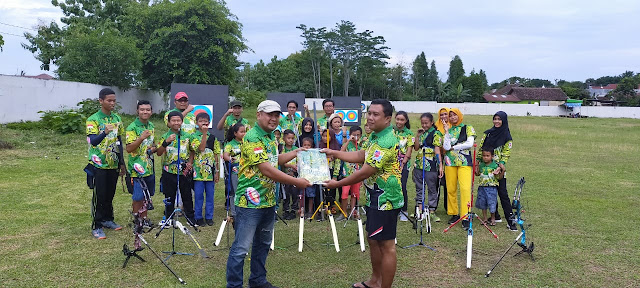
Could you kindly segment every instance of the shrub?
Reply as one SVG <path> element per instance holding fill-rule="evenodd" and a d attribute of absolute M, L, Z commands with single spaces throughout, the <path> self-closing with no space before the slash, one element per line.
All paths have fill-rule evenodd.
<path fill-rule="evenodd" d="M 36 130 L 44 128 L 43 123 L 40 121 L 22 121 L 20 122 L 8 123 L 4 126 L 9 129 L 24 130 Z"/>
<path fill-rule="evenodd" d="M 59 133 L 65 134 L 74 133 L 80 133 L 84 132 L 85 128 L 84 126 L 86 118 L 83 114 L 76 110 L 70 109 L 64 109 L 60 111 L 40 111 L 37 113 L 44 113 L 41 117 L 41 121 L 43 126 L 53 130 Z"/>
<path fill-rule="evenodd" d="M 235 93 L 235 99 L 242 102 L 244 107 L 257 107 L 259 103 L 265 100 L 266 100 L 266 94 L 263 92 L 255 90 L 240 90 Z"/>

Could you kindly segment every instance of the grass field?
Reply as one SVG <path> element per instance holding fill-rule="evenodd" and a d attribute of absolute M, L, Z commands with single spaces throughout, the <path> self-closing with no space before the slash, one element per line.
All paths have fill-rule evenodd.
<path fill-rule="evenodd" d="M 637 227 L 640 222 L 640 121 L 629 119 L 573 119 L 538 117 L 510 117 L 510 126 L 514 141 L 513 153 L 507 167 L 510 197 L 517 179 L 524 176 L 527 181 L 523 195 L 527 222 L 533 224 L 528 233 L 535 243 L 535 263 L 525 256 L 511 257 L 518 249 L 514 248 L 488 279 L 483 276 L 516 237 L 517 233 L 508 231 L 504 222 L 495 227 L 498 241 L 482 228 L 475 230 L 473 268 L 465 269 L 466 233 L 459 227 L 443 234 L 447 217 L 440 206 L 437 212 L 444 222 L 434 224 L 434 232 L 425 236 L 425 242 L 438 251 L 421 248 L 398 249 L 398 268 L 393 287 L 640 287 L 640 231 Z M 180 285 L 147 249 L 140 253 L 147 263 L 133 259 L 125 270 L 121 268 L 124 257 L 121 251 L 123 243 L 131 245 L 133 237 L 129 226 L 130 195 L 123 192 L 119 184 L 114 202 L 116 221 L 126 227 L 120 231 L 106 231 L 107 240 L 95 240 L 90 234 L 90 210 L 91 192 L 86 186 L 83 168 L 86 163 L 86 141 L 83 135 L 60 135 L 47 130 L 27 131 L 8 129 L 0 125 L 0 139 L 14 144 L 16 148 L 0 151 L 0 286 L 11 287 L 81 286 L 158 287 Z M 370 272 L 369 254 L 360 252 L 358 246 L 346 247 L 357 240 L 357 228 L 354 222 L 338 230 L 342 251 L 338 253 L 325 243 L 332 242 L 328 221 L 305 224 L 305 238 L 311 247 L 302 253 L 297 252 L 298 222 L 292 220 L 287 227 L 281 221 L 276 224 L 276 246 L 295 245 L 289 249 L 272 251 L 267 263 L 268 278 L 273 284 L 282 287 L 349 287 L 352 283 L 367 280 Z M 204 259 L 199 256 L 173 256 L 168 263 L 192 287 L 224 287 L 227 250 L 215 251 L 213 244 L 224 210 L 222 184 L 216 186 L 215 225 L 194 234 L 212 258 Z M 419 237 L 408 222 L 399 222 L 398 245 L 403 246 L 416 243 Z M 480 133 L 492 125 L 490 116 L 465 116 L 464 120 Z M 170 250 L 171 234 L 166 230 L 159 238 L 145 236 L 156 251 Z M 198 253 L 193 244 L 185 235 L 177 233 L 177 251 Z M 154 196 L 156 210 L 149 212 L 153 220 L 160 220 L 162 212 L 162 194 Z M 411 115 L 414 132 L 419 124 L 418 115 Z M 245 112 L 246 118 L 255 119 L 255 110 Z M 410 200 L 416 193 L 411 181 L 409 185 Z M 167 130 L 157 120 L 158 133 Z M 248 278 L 249 264 L 246 260 L 245 273 Z M 134 119 L 126 116 L 126 126 Z"/>

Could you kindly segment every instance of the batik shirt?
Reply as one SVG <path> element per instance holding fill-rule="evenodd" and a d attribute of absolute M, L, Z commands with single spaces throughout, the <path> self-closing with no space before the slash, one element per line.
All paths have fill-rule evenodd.
<path fill-rule="evenodd" d="M 224 127 L 225 135 L 226 135 L 229 128 L 239 122 L 239 119 L 236 119 L 234 115 L 229 115 L 225 118 Z M 241 123 L 245 126 L 246 126 L 246 131 L 249 131 L 248 120 L 245 118 L 240 118 L 242 119 Z"/>
<path fill-rule="evenodd" d="M 498 147 L 494 149 L 494 155 L 493 160 L 495 161 L 499 164 L 506 165 L 511 153 L 511 150 L 513 141 L 509 140 L 502 146 Z M 487 136 L 488 135 L 484 134 L 480 141 L 478 147 L 482 147 Z M 477 161 L 481 161 L 482 155 L 481 157 L 481 153 L 477 153 L 476 157 Z"/>
<path fill-rule="evenodd" d="M 500 167 L 498 165 L 495 161 L 493 161 L 489 164 L 488 165 L 481 161 L 480 160 L 479 169 L 480 173 L 479 180 L 479 186 L 490 186 L 495 187 L 499 186 L 498 180 L 496 176 L 493 172 Z"/>
<path fill-rule="evenodd" d="M 460 150 L 451 150 L 446 152 L 444 158 L 445 166 L 472 166 L 472 160 L 473 156 L 472 153 L 473 146 L 472 148 Z M 451 135 L 451 147 L 457 144 L 461 144 L 458 141 L 462 127 L 466 127 L 467 138 L 477 136 L 473 127 L 469 125 L 464 125 L 460 124 L 462 125 L 455 126 L 449 129 L 448 133 Z"/>
<path fill-rule="evenodd" d="M 182 166 L 189 161 L 189 151 L 193 151 L 190 147 L 191 139 L 191 135 L 186 133 L 184 130 L 181 130 L 179 138 L 176 132 L 170 130 L 159 138 L 158 145 L 162 145 L 163 142 L 172 134 L 176 134 L 176 139 L 169 144 L 166 148 L 165 152 L 162 156 L 162 160 L 163 170 L 168 172 L 172 174 L 177 174 L 178 172 L 177 166 L 178 160 L 178 138 L 180 141 L 180 165 Z"/>
<path fill-rule="evenodd" d="M 277 143 L 273 132 L 266 132 L 257 125 L 244 135 L 243 143 L 241 149 L 240 168 L 236 193 L 235 205 L 244 208 L 266 208 L 276 206 L 275 192 L 276 186 L 273 180 L 263 175 L 257 165 L 267 162 L 273 167 L 277 169 L 278 162 Z"/>
<path fill-rule="evenodd" d="M 87 136 L 92 135 L 97 135 L 104 132 L 107 124 L 114 124 L 114 129 L 96 146 L 92 146 L 88 137 L 87 140 L 89 142 L 88 157 L 89 162 L 99 169 L 118 169 L 119 165 L 119 153 L 117 136 L 121 136 L 121 139 L 124 138 L 125 130 L 120 116 L 113 112 L 109 115 L 104 114 L 101 109 L 88 118 L 86 122 L 86 132 Z"/>
<path fill-rule="evenodd" d="M 360 165 L 356 163 L 351 163 L 339 160 L 336 160 L 335 163 L 334 173 L 333 178 L 345 178 L 349 176 L 354 173 L 357 169 L 360 169 Z M 352 141 L 349 141 L 347 145 L 346 151 L 349 152 L 358 151 Z M 342 171 L 339 170 L 342 165 Z"/>
<path fill-rule="evenodd" d="M 226 143 L 224 147 L 224 151 L 225 153 L 229 153 L 230 157 L 233 157 L 237 160 L 230 162 L 232 165 L 232 172 L 236 174 L 238 174 L 241 151 L 241 147 L 242 143 L 238 142 L 235 138 L 231 140 L 232 141 Z"/>
<path fill-rule="evenodd" d="M 320 131 L 324 130 L 328 127 L 327 126 L 328 117 L 325 115 L 317 119 L 317 127 L 319 127 Z"/>
<path fill-rule="evenodd" d="M 400 182 L 401 177 L 400 166 L 397 160 L 398 150 L 398 140 L 395 136 L 391 127 L 388 127 L 378 133 L 373 132 L 370 138 L 370 143 L 365 153 L 365 163 L 376 169 L 376 173 L 363 181 L 367 190 L 367 197 L 366 206 L 380 210 L 389 210 L 398 209 L 404 206 L 404 199 Z"/>
<path fill-rule="evenodd" d="M 217 161 L 219 161 L 220 149 L 220 143 L 207 131 L 207 144 L 204 151 L 200 152 L 199 147 L 201 143 L 203 133 L 200 131 L 196 131 L 192 136 L 191 147 L 193 151 L 195 151 L 193 167 L 194 169 L 193 180 L 198 181 L 213 181 Z"/>
<path fill-rule="evenodd" d="M 144 125 L 137 117 L 126 129 L 126 137 L 125 144 L 127 145 L 136 141 L 142 134 L 145 130 L 149 130 L 150 134 L 147 138 L 142 141 L 138 148 L 129 154 L 127 166 L 131 177 L 145 177 L 153 174 L 153 153 L 150 157 L 147 153 L 148 150 L 155 146 L 154 137 L 154 125 L 151 121 Z"/>
<path fill-rule="evenodd" d="M 283 131 L 289 129 L 293 131 L 297 134 L 295 135 L 300 135 L 301 133 L 302 125 L 301 127 L 303 118 L 298 116 L 299 115 L 294 115 L 294 119 L 293 121 L 287 116 L 288 117 L 283 117 L 279 120 L 279 124 L 282 130 Z"/>
<path fill-rule="evenodd" d="M 295 171 L 293 168 L 285 167 L 283 165 L 283 172 L 291 176 L 294 176 L 296 172 Z M 295 150 L 299 148 L 295 146 L 290 147 L 292 148 L 288 148 L 285 146 L 283 146 L 283 149 L 282 154 L 290 152 Z M 293 159 L 286 163 L 288 164 L 295 165 L 297 164 L 296 159 L 297 161 L 297 157 L 294 157 Z"/>
<path fill-rule="evenodd" d="M 436 172 L 438 167 L 437 166 L 436 156 L 435 151 L 436 147 L 442 147 L 442 135 L 436 128 L 432 127 L 428 130 L 419 136 L 418 142 L 421 148 L 416 151 L 415 164 L 413 168 L 423 170 L 422 158 L 423 160 L 423 152 L 422 148 L 425 147 L 425 159 L 424 170 L 430 172 Z M 433 139 L 432 143 L 428 143 L 424 147 L 423 145 L 427 138 L 430 133 L 433 133 Z"/>
<path fill-rule="evenodd" d="M 194 134 L 197 129 L 197 124 L 195 115 L 191 112 L 190 112 L 185 116 L 183 118 L 183 122 L 181 128 L 183 131 L 189 134 Z M 175 108 L 166 112 L 164 117 L 164 121 L 168 126 L 168 114 L 173 111 L 176 111 L 181 113 L 184 112 Z"/>
<path fill-rule="evenodd" d="M 368 146 L 369 142 L 370 134 L 368 134 L 363 131 L 362 134 L 362 136 L 359 142 L 361 143 L 359 144 L 362 150 L 366 150 Z"/>

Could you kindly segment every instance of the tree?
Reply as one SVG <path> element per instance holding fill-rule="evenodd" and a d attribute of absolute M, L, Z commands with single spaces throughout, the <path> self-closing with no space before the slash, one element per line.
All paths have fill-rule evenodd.
<path fill-rule="evenodd" d="M 451 60 L 449 69 L 448 74 L 448 78 L 447 82 L 454 87 L 457 87 L 461 82 L 465 74 L 462 61 L 460 57 L 456 54 L 452 60 Z"/>
<path fill-rule="evenodd" d="M 104 31 L 94 30 L 85 34 L 68 36 L 63 43 L 64 51 L 64 56 L 57 61 L 59 67 L 57 73 L 61 80 L 74 81 L 92 83 L 109 86 L 116 86 L 125 89 L 130 87 L 135 81 L 136 76 L 140 66 L 142 57 L 141 52 L 136 48 L 134 39 L 118 35 L 118 33 L 111 30 Z"/>
<path fill-rule="evenodd" d="M 133 35 L 138 39 L 137 46 L 143 51 L 142 78 L 145 84 L 152 89 L 160 89 L 169 90 L 171 83 L 176 82 L 198 84 L 227 84 L 234 81 L 236 75 L 235 68 L 240 64 L 236 58 L 240 53 L 248 50 L 241 33 L 242 25 L 237 21 L 237 17 L 231 13 L 224 3 L 213 0 L 177 0 L 173 2 L 167 1 L 155 2 L 151 5 L 144 3 L 130 6 L 127 10 L 125 20 L 127 33 Z"/>
<path fill-rule="evenodd" d="M 2 35 L 0 35 L 0 51 L 2 51 L 2 48 L 4 44 L 4 41 Z"/>
<path fill-rule="evenodd" d="M 427 100 L 433 100 L 437 101 L 437 96 L 439 92 L 438 87 L 441 82 L 439 78 L 437 69 L 436 68 L 435 60 L 432 60 L 430 65 L 429 74 L 427 80 L 427 84 L 426 88 L 427 92 Z"/>
<path fill-rule="evenodd" d="M 387 76 L 387 88 L 388 92 L 386 98 L 390 100 L 397 100 L 401 101 L 405 99 L 404 98 L 405 88 L 407 88 L 406 78 L 408 74 L 405 67 L 400 63 L 388 69 Z"/>
<path fill-rule="evenodd" d="M 471 96 L 469 89 L 465 89 L 462 83 L 459 83 L 455 88 L 451 89 L 449 89 L 448 97 L 447 99 L 451 102 L 459 103 L 465 101 L 465 99 L 469 99 Z"/>
<path fill-rule="evenodd" d="M 412 89 L 414 97 L 421 100 L 427 100 L 427 92 L 429 73 L 429 65 L 426 59 L 424 52 L 423 52 L 417 56 L 413 63 L 412 68 L 412 73 L 411 77 L 412 83 Z"/>
<path fill-rule="evenodd" d="M 463 78 L 462 83 L 464 87 L 468 89 L 469 97 L 462 98 L 462 101 L 477 102 L 482 102 L 484 93 L 488 88 L 486 76 L 483 70 L 478 73 L 475 72 L 475 70 L 472 70 L 469 76 Z"/>
<path fill-rule="evenodd" d="M 326 57 L 325 43 L 326 27 L 316 28 L 307 28 L 305 24 L 301 24 L 295 28 L 302 30 L 303 43 L 302 44 L 305 49 L 303 52 L 309 61 L 311 66 L 314 83 L 314 93 L 316 98 L 320 98 L 321 92 L 321 64 Z"/>

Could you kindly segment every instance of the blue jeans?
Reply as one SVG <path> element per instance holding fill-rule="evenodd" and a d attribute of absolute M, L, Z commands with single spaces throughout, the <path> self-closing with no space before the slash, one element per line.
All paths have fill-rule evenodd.
<path fill-rule="evenodd" d="M 142 178 L 134 178 L 133 185 L 133 189 L 132 200 L 135 201 L 143 201 L 145 197 L 143 189 L 141 185 L 140 181 L 144 181 L 146 185 L 149 192 L 150 196 L 154 196 L 155 192 L 155 175 L 153 174 Z"/>
<path fill-rule="evenodd" d="M 231 288 L 243 286 L 243 274 L 244 260 L 251 246 L 251 253 L 249 287 L 261 286 L 267 283 L 266 274 L 266 260 L 272 239 L 272 233 L 275 221 L 275 207 L 259 209 L 236 207 L 236 215 L 234 219 L 236 224 L 235 239 L 230 250 L 227 262 L 227 287 Z"/>
<path fill-rule="evenodd" d="M 205 219 L 213 219 L 214 209 L 214 205 L 213 201 L 214 197 L 214 181 L 194 181 L 194 185 L 195 207 L 194 207 L 196 220 L 202 219 L 202 210 L 203 202 L 205 202 Z"/>

